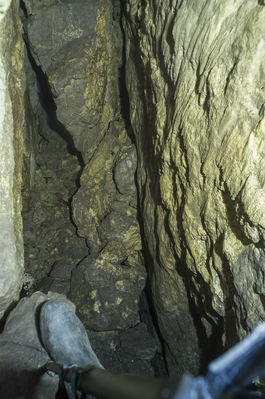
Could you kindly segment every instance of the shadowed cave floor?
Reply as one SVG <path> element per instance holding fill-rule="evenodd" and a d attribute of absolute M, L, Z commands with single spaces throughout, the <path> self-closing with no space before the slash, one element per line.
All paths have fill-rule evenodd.
<path fill-rule="evenodd" d="M 42 135 L 38 137 L 34 186 L 28 207 L 23 213 L 25 257 L 25 271 L 23 288 L 20 296 L 29 296 L 35 291 L 41 291 L 45 293 L 52 291 L 68 296 L 71 290 L 71 299 L 74 303 L 74 290 L 79 287 L 71 287 L 71 274 L 80 261 L 87 257 L 89 252 L 85 240 L 77 235 L 75 227 L 71 221 L 71 199 L 77 188 L 76 184 L 81 168 L 76 156 L 70 154 L 67 150 L 67 144 L 56 132 L 49 128 L 43 119 L 45 127 L 42 131 Z M 88 330 L 88 334 L 94 349 L 104 366 L 116 371 L 129 372 L 140 375 L 166 375 L 161 346 L 153 325 L 144 291 L 140 300 L 141 322 L 134 327 L 125 330 L 99 331 Z"/>

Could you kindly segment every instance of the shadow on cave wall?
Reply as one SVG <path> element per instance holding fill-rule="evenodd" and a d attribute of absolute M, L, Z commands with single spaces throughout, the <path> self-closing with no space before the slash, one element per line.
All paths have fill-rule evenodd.
<path fill-rule="evenodd" d="M 39 100 L 39 104 L 35 110 L 38 128 L 37 147 L 35 158 L 34 184 L 31 193 L 28 209 L 23 212 L 25 255 L 25 268 L 24 283 L 21 296 L 27 296 L 36 290 L 45 292 L 52 291 L 68 295 L 71 289 L 71 279 L 72 273 L 82 261 L 89 258 L 89 249 L 84 238 L 78 237 L 75 227 L 72 222 L 71 199 L 80 186 L 80 176 L 85 165 L 81 153 L 75 148 L 72 136 L 58 119 L 56 113 L 56 105 L 46 76 L 41 67 L 37 65 L 31 54 L 26 34 L 24 38 L 27 46 L 28 56 L 33 72 L 37 80 Z M 161 345 L 155 331 L 150 310 L 144 291 L 140 300 L 140 324 L 125 331 L 90 332 L 90 337 L 94 348 L 101 359 L 107 358 L 111 367 L 119 371 L 129 371 L 140 374 L 167 375 L 166 368 L 163 357 Z M 120 82 L 121 114 L 131 141 L 133 138 L 130 128 L 129 99 L 125 84 L 125 68 L 123 64 L 120 70 Z M 21 1 L 24 17 L 27 17 L 25 4 Z M 118 14 L 119 20 L 122 15 Z M 123 60 L 125 55 L 123 49 Z"/>

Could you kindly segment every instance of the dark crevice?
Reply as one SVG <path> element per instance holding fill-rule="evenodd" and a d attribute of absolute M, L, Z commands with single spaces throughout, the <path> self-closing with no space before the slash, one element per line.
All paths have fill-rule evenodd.
<path fill-rule="evenodd" d="M 120 102 L 120 111 L 125 124 L 126 129 L 129 136 L 133 143 L 135 143 L 135 138 L 132 131 L 131 126 L 130 106 L 129 101 L 129 94 L 126 85 L 126 62 L 125 33 L 122 21 L 124 14 L 125 10 L 125 6 L 122 0 L 120 2 L 120 9 L 121 11 L 119 17 L 119 22 L 122 35 L 123 42 L 122 53 L 122 62 L 119 73 L 119 80 Z"/>
<path fill-rule="evenodd" d="M 32 68 L 36 75 L 38 86 L 39 101 L 45 112 L 44 119 L 41 114 L 40 122 L 47 118 L 47 123 L 50 128 L 46 138 L 46 131 L 39 132 L 40 139 L 44 144 L 45 150 L 38 155 L 38 159 L 37 170 L 42 168 L 42 154 L 49 151 L 48 144 L 51 148 L 53 142 L 60 143 L 63 152 L 65 152 L 65 146 L 58 138 L 59 135 L 67 144 L 67 149 L 68 153 L 77 157 L 79 163 L 82 169 L 85 165 L 81 154 L 75 147 L 72 135 L 58 119 L 56 113 L 57 109 L 56 105 L 49 82 L 44 70 L 38 64 L 38 60 L 35 56 L 34 50 L 31 46 L 26 32 L 24 38 L 26 45 L 29 60 Z M 31 243 L 29 239 L 28 246 L 34 253 L 39 275 L 45 270 L 45 276 L 37 284 L 36 288 L 46 292 L 43 288 L 45 284 L 43 280 L 49 278 L 55 281 L 60 277 L 53 277 L 57 265 L 61 263 L 71 263 L 72 259 L 69 252 L 75 252 L 75 247 L 62 239 L 58 239 L 54 244 L 52 240 L 53 236 L 48 234 L 50 227 L 49 222 L 57 233 L 65 237 L 68 229 L 67 225 L 63 224 L 61 228 L 57 231 L 56 222 L 46 217 L 44 222 L 38 230 L 38 223 L 33 223 L 31 219 L 23 232 L 32 233 L 28 226 L 33 230 L 33 237 L 32 242 L 37 241 L 37 245 Z M 146 324 L 148 331 L 158 342 L 160 337 L 160 343 L 159 348 L 162 347 L 163 340 L 160 334 L 150 293 L 150 283 L 140 298 L 139 312 L 141 321 Z M 130 117 L 129 97 L 125 82 L 126 78 L 125 63 L 125 46 L 123 46 L 122 53 L 122 64 L 119 71 L 119 78 L 120 112 L 125 123 L 127 132 L 133 143 L 136 139 L 132 133 L 130 121 Z M 68 194 L 62 193 L 66 197 L 60 198 L 54 198 L 50 203 L 47 198 L 48 207 L 52 208 L 62 207 L 58 212 L 68 220 L 70 215 L 71 223 L 74 225 L 72 210 L 72 200 L 73 196 L 66 198 Z M 163 350 L 159 350 L 152 362 L 152 368 L 157 376 L 166 376 L 167 372 L 163 354 Z M 113 19 L 115 23 L 119 22 L 122 31 L 123 41 L 125 41 L 125 33 L 122 26 L 122 15 L 124 11 L 124 5 L 121 0 L 120 4 L 122 12 L 120 13 L 116 10 L 113 14 Z M 44 181 L 44 191 L 52 181 L 51 173 L 45 171 L 45 176 L 40 178 Z M 77 261 L 71 270 L 72 276 L 78 267 L 87 258 L 94 258 L 89 254 Z M 61 246 L 64 252 L 60 253 L 53 258 L 53 254 L 49 257 L 49 251 L 53 246 L 62 251 L 60 246 L 62 242 L 67 244 Z M 36 197 L 40 194 L 37 186 L 35 196 L 31 196 L 30 212 L 34 211 Z M 23 14 L 22 19 L 25 21 L 28 17 L 27 9 L 25 3 L 21 0 L 20 4 Z M 41 261 L 39 265 L 39 256 L 35 255 L 38 248 L 43 252 L 44 264 L 48 266 L 44 269 Z M 35 273 L 34 266 L 28 262 L 28 272 Z M 37 204 L 41 206 L 47 201 L 37 197 Z M 80 186 L 79 177 L 82 172 L 81 168 L 76 182 L 77 190 Z M 48 171 L 53 171 L 53 165 L 49 165 Z M 29 295 L 30 291 L 25 292 L 21 291 L 23 295 Z M 43 208 L 43 213 L 50 211 Z M 53 193 L 53 188 L 48 194 Z M 124 261 L 124 266 L 127 266 L 126 261 Z M 61 203 L 58 206 L 58 199 Z M 29 236 L 31 240 L 31 234 Z"/>
<path fill-rule="evenodd" d="M 214 247 L 214 251 L 215 251 L 222 261 L 222 273 L 220 277 L 220 284 L 223 291 L 225 300 L 224 303 L 225 314 L 224 317 L 224 330 L 226 333 L 227 340 L 225 344 L 225 349 L 227 349 L 234 345 L 238 340 L 239 338 L 236 334 L 237 329 L 236 326 L 236 319 L 234 313 L 234 309 L 236 309 L 234 302 L 234 292 L 235 294 L 234 278 L 230 268 L 229 262 L 227 260 L 223 252 L 223 245 L 224 235 L 221 235 L 217 240 Z"/>
<path fill-rule="evenodd" d="M 199 347 L 201 351 L 200 356 L 200 371 L 205 372 L 210 361 L 212 360 L 222 353 L 223 349 L 222 340 L 223 330 L 224 332 L 223 320 L 212 307 L 211 302 L 212 295 L 210 289 L 201 276 L 202 275 L 192 273 L 186 266 L 187 247 L 185 239 L 185 232 L 182 224 L 185 201 L 184 194 L 184 187 L 178 188 L 175 182 L 174 195 L 177 199 L 177 191 L 181 190 L 183 196 L 177 217 L 181 240 L 181 249 L 182 257 L 180 260 L 174 249 L 174 244 L 175 240 L 170 228 L 169 217 L 169 212 L 165 209 L 166 214 L 164 225 L 168 236 L 172 245 L 176 261 L 176 271 L 181 277 L 186 289 L 189 306 L 190 315 L 192 317 L 198 340 Z M 209 317 L 205 316 L 212 329 L 211 335 L 206 334 L 206 331 L 201 319 L 201 314 L 206 315 L 208 312 Z M 176 166 L 172 164 L 170 169 L 175 170 L 176 176 L 178 173 Z M 197 287 L 201 287 L 199 292 Z M 202 297 L 201 292 L 205 293 Z M 174 183 L 177 179 L 173 179 Z"/>
<path fill-rule="evenodd" d="M 205 99 L 203 104 L 203 108 L 204 112 L 208 115 L 210 115 L 210 90 L 209 73 L 206 78 L 205 86 L 206 94 Z"/>
<path fill-rule="evenodd" d="M 84 161 L 81 152 L 77 150 L 74 144 L 73 138 L 69 131 L 65 127 L 57 118 L 56 111 L 57 108 L 55 103 L 53 97 L 49 83 L 47 77 L 40 66 L 38 66 L 34 58 L 31 53 L 30 48 L 26 34 L 24 32 L 24 40 L 26 45 L 27 53 L 32 68 L 36 75 L 37 82 L 38 82 L 40 102 L 42 106 L 46 113 L 47 117 L 48 126 L 60 136 L 67 144 L 67 149 L 70 154 L 76 156 L 81 167 L 76 183 L 79 188 L 79 178 L 81 173 L 84 166 Z"/>
<path fill-rule="evenodd" d="M 240 204 L 240 199 L 242 191 L 246 183 L 244 185 L 241 189 L 237 196 L 235 200 L 232 199 L 230 194 L 229 189 L 226 183 L 224 183 L 224 189 L 222 192 L 222 196 L 226 209 L 227 218 L 229 222 L 229 226 L 236 237 L 244 246 L 251 244 L 251 240 L 244 234 L 243 228 L 237 220 L 240 220 L 244 213 L 242 206 Z"/>
<path fill-rule="evenodd" d="M 148 325 L 152 325 L 155 330 L 156 335 L 159 340 L 161 347 L 161 353 L 158 353 L 156 357 L 153 362 L 154 369 L 157 376 L 164 376 L 168 374 L 167 366 L 165 362 L 165 351 L 164 340 L 160 330 L 157 318 L 155 307 L 153 300 L 151 285 L 152 273 L 153 269 L 152 264 L 153 264 L 153 260 L 148 248 L 145 238 L 144 229 L 143 218 L 140 212 L 140 209 L 143 209 L 140 199 L 139 194 L 139 189 L 137 180 L 136 179 L 138 210 L 138 219 L 142 241 L 143 248 L 142 251 L 147 274 L 146 286 L 140 299 L 140 313 L 141 319 Z M 145 192 L 146 185 L 142 188 Z M 144 193 L 142 198 L 146 198 Z"/>
<path fill-rule="evenodd" d="M 20 8 L 22 11 L 23 15 L 26 19 L 28 18 L 28 14 L 26 6 L 24 1 L 22 0 L 20 0 L 19 4 Z"/>
<path fill-rule="evenodd" d="M 81 239 L 77 244 L 78 237 L 77 230 L 73 218 L 72 199 L 80 186 L 80 176 L 84 166 L 84 162 L 81 152 L 76 149 L 72 135 L 57 118 L 57 109 L 48 79 L 45 73 L 34 58 L 28 36 L 25 30 L 23 36 L 31 71 L 35 74 L 36 82 L 35 94 L 38 99 L 36 115 L 36 125 L 37 137 L 33 137 L 37 147 L 33 149 L 33 158 L 35 162 L 34 171 L 34 181 L 30 188 L 31 192 L 28 202 L 28 207 L 23 214 L 24 236 L 25 272 L 23 286 L 19 297 L 29 296 L 35 290 L 47 292 L 51 284 L 55 284 L 53 289 L 64 290 L 65 295 L 69 291 L 70 279 L 67 273 L 70 263 L 74 269 L 82 260 L 87 252 L 85 240 Z M 64 277 L 50 277 L 51 273 L 57 262 L 62 262 L 62 258 L 65 263 Z M 21 1 L 21 19 L 24 24 L 28 16 L 25 3 Z M 35 262 L 31 261 L 29 253 L 33 251 Z M 45 216 L 45 220 L 41 223 L 40 210 Z M 68 241 L 72 244 L 71 253 L 67 245 Z M 37 221 L 32 220 L 33 214 L 37 215 Z M 81 259 L 74 254 L 79 251 Z M 44 192 L 47 186 L 47 200 Z M 43 185 L 43 178 L 46 184 Z"/>
<path fill-rule="evenodd" d="M 226 80 L 226 84 L 224 90 L 224 96 L 226 96 L 228 87 L 230 83 L 231 79 L 232 76 L 237 66 L 238 62 L 238 58 L 236 58 L 233 64 L 231 69 L 228 74 Z"/>
<path fill-rule="evenodd" d="M 137 190 L 137 198 L 138 220 L 143 247 L 143 255 L 145 263 L 147 271 L 147 279 L 146 286 L 140 301 L 140 312 L 142 320 L 149 326 L 152 326 L 155 330 L 156 335 L 160 342 L 162 352 L 157 354 L 155 359 L 153 361 L 152 365 L 157 376 L 164 376 L 168 374 L 167 367 L 165 361 L 165 351 L 164 342 L 158 323 L 152 296 L 151 289 L 152 267 L 150 267 L 152 259 L 145 241 L 144 227 L 143 222 L 143 217 L 139 210 L 144 208 L 140 202 L 139 189 L 137 179 L 135 174 L 135 182 Z M 121 103 L 121 111 L 129 137 L 131 138 L 132 142 L 136 144 L 135 136 L 131 126 L 131 120 L 129 98 L 129 94 L 126 85 L 126 52 L 125 44 L 126 39 L 125 32 L 122 21 L 126 14 L 124 1 L 120 0 L 121 8 L 120 24 L 123 38 L 122 61 L 122 65 L 120 69 L 119 83 Z M 146 112 L 146 106 L 144 106 L 144 112 Z"/>
<path fill-rule="evenodd" d="M 152 263 L 152 259 L 151 255 L 148 250 L 147 246 L 145 244 L 144 248 L 144 252 L 145 262 L 147 262 L 149 266 L 149 271 L 146 282 L 146 286 L 140 299 L 140 313 L 141 319 L 147 326 L 151 326 L 154 328 L 156 337 L 159 341 L 161 348 L 161 352 L 157 352 L 156 358 L 153 361 L 152 365 L 155 371 L 155 375 L 160 377 L 168 375 L 169 373 L 166 362 L 165 363 L 166 355 L 165 342 L 162 333 L 161 333 L 157 317 L 151 289 L 150 272 L 150 266 Z M 143 306 L 143 299 L 146 302 Z M 148 331 L 153 335 L 153 332 Z"/>
<path fill-rule="evenodd" d="M 150 285 L 148 284 L 145 289 L 142 293 L 139 304 L 141 321 L 145 323 L 150 335 L 159 340 L 159 342 L 162 351 L 158 351 L 155 357 L 152 362 L 152 364 L 155 374 L 155 376 L 160 377 L 167 376 L 168 374 L 167 368 L 166 366 L 164 353 L 162 345 L 163 340 L 159 330 L 153 308 L 151 308 L 150 303 L 151 294 L 150 292 Z"/>
<path fill-rule="evenodd" d="M 130 50 L 131 51 L 130 58 L 138 60 L 136 67 L 139 97 L 139 103 L 142 108 L 143 118 L 144 123 L 142 127 L 144 134 L 140 136 L 137 146 L 141 147 L 142 152 L 146 154 L 150 154 L 154 153 L 153 149 L 152 134 L 154 128 L 156 111 L 148 97 L 144 93 L 152 90 L 141 58 L 136 51 L 137 45 L 139 48 L 139 43 L 135 43 Z M 143 185 L 141 189 L 141 198 L 139 195 L 140 192 L 138 184 L 136 182 L 138 195 L 138 219 L 142 241 L 144 262 L 147 270 L 147 279 L 145 292 L 153 324 L 162 346 L 162 355 L 165 360 L 166 344 L 161 333 L 156 312 L 151 284 L 153 280 L 154 267 L 153 264 L 153 258 L 149 250 L 145 237 L 144 217 L 141 213 L 141 210 L 144 209 L 144 198 L 146 198 L 146 183 L 142 183 Z M 152 176 L 152 184 L 150 185 L 151 195 L 155 200 L 158 205 L 159 203 L 157 181 L 154 177 L 159 175 L 160 161 L 159 154 L 154 158 L 148 156 L 144 159 L 147 176 Z M 123 8 L 123 14 L 125 19 L 127 18 L 125 6 Z M 123 78 L 125 87 L 125 65 L 124 66 L 124 74 Z M 140 6 L 144 8 L 145 5 L 143 1 Z M 136 34 L 135 41 L 140 40 Z M 136 24 L 139 22 L 136 15 Z M 125 63 L 125 52 L 123 63 Z M 159 260 L 159 253 L 156 254 Z M 146 29 L 142 25 L 141 29 Z M 159 240 L 157 236 L 155 240 Z M 127 115 L 130 119 L 130 114 Z"/>
<path fill-rule="evenodd" d="M 5 325 L 6 322 L 8 317 L 11 312 L 16 306 L 18 303 L 18 301 L 15 301 L 11 303 L 5 311 L 4 314 L 0 320 L 0 335 L 3 332 Z"/>

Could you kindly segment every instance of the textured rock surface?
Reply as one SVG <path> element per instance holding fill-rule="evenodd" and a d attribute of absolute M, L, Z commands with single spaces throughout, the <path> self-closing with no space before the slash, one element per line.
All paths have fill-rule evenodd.
<path fill-rule="evenodd" d="M 23 221 L 26 277 L 32 276 L 31 287 L 27 283 L 27 277 L 24 281 L 24 288 L 27 293 L 31 293 L 35 289 L 45 292 L 49 290 L 66 294 L 70 291 L 71 270 L 87 255 L 88 251 L 85 240 L 77 237 L 75 229 L 70 219 L 70 199 L 76 190 L 76 181 L 80 168 L 77 157 L 67 153 L 67 142 L 61 138 L 57 132 L 49 128 L 45 119 L 45 112 L 40 106 L 35 111 L 41 121 L 36 146 L 35 154 L 36 170 L 34 176 L 34 185 L 31 190 L 29 209 L 23 212 Z"/>
<path fill-rule="evenodd" d="M 78 229 L 78 234 L 86 239 L 89 247 L 93 255 L 98 255 L 100 251 L 110 252 L 110 260 L 113 256 L 117 262 L 121 262 L 127 259 L 130 254 L 141 249 L 141 241 L 136 208 L 136 187 L 134 181 L 136 166 L 136 154 L 134 145 L 131 142 L 125 130 L 124 124 L 121 120 L 120 122 L 112 122 L 108 131 L 101 143 L 98 146 L 93 157 L 83 170 L 80 182 L 81 186 L 73 199 L 73 219 Z M 127 185 L 126 185 L 122 170 L 126 170 Z M 113 250 L 109 246 L 113 245 Z M 105 247 L 108 246 L 109 250 Z"/>
<path fill-rule="evenodd" d="M 28 194 L 30 179 L 22 179 L 22 171 L 27 167 L 29 171 L 29 155 L 26 150 L 25 136 L 27 131 L 29 142 L 31 136 L 30 129 L 27 125 L 28 107 L 24 68 L 26 63 L 24 44 L 22 37 L 22 26 L 19 18 L 15 1 L 3 1 L 1 5 L 0 24 L 0 83 L 1 87 L 0 94 L 0 211 L 0 317 L 13 300 L 17 299 L 22 284 L 23 264 L 23 248 L 21 211 L 22 203 L 21 191 L 24 190 L 25 198 Z"/>
<path fill-rule="evenodd" d="M 96 331 L 123 330 L 134 326 L 139 323 L 139 301 L 140 295 L 145 285 L 145 273 L 142 265 L 136 265 L 132 266 L 127 264 L 120 265 L 113 263 L 106 257 L 101 256 L 92 263 L 90 259 L 86 259 L 78 265 L 77 269 L 73 272 L 73 276 L 71 284 L 72 293 L 72 297 L 78 305 L 78 312 L 86 327 Z"/>
<path fill-rule="evenodd" d="M 154 357 L 157 352 L 157 342 L 149 332 L 148 332 L 144 323 L 141 323 L 136 326 L 125 331 L 111 331 L 97 332 L 89 331 L 88 333 L 92 346 L 94 350 L 104 363 L 105 368 L 117 372 L 125 372 L 132 373 L 136 375 L 148 375 L 152 376 L 154 372 L 150 364 L 150 359 L 154 365 Z M 165 374 L 159 373 L 160 376 Z"/>
<path fill-rule="evenodd" d="M 139 321 L 139 300 L 141 293 L 145 286 L 146 275 L 144 267 L 139 259 L 138 253 L 141 249 L 141 240 L 136 207 L 136 188 L 134 179 L 136 164 L 136 152 L 126 132 L 122 121 L 111 122 L 109 129 L 104 138 L 98 146 L 92 158 L 84 168 L 80 182 L 81 187 L 75 195 L 72 202 L 73 214 L 73 219 L 79 235 L 85 238 L 90 251 L 90 256 L 80 263 L 72 273 L 71 292 L 70 297 L 76 304 L 81 318 L 87 327 L 98 331 L 124 329 L 135 326 Z M 124 173 L 126 174 L 127 184 L 126 186 Z"/>
<path fill-rule="evenodd" d="M 71 135 L 75 146 L 82 153 L 85 163 L 89 160 L 108 129 L 108 124 L 115 114 L 118 106 L 118 67 L 120 63 L 119 39 L 112 18 L 112 6 L 110 0 L 97 0 L 89 1 L 79 0 L 72 2 L 46 2 L 41 6 L 37 4 L 32 9 L 33 3 L 28 1 L 26 4 L 28 15 L 26 26 L 31 51 L 36 62 L 46 74 L 54 96 L 57 109 L 57 117 Z"/>
<path fill-rule="evenodd" d="M 44 292 L 51 290 L 69 295 L 77 307 L 79 315 L 87 329 L 93 329 L 93 345 L 100 349 L 99 356 L 103 363 L 107 362 L 114 369 L 152 375 L 154 371 L 152 363 L 158 345 L 154 345 L 154 339 L 146 329 L 137 327 L 140 320 L 140 296 L 145 285 L 146 273 L 140 254 L 141 246 L 140 230 L 137 218 L 137 196 L 135 182 L 135 173 L 137 162 L 136 150 L 127 133 L 119 104 L 119 71 L 122 51 L 118 1 L 36 1 L 26 0 L 23 4 L 24 13 L 22 17 L 28 41 L 28 48 L 33 57 L 33 68 L 37 73 L 41 100 L 47 114 L 48 125 L 42 108 L 37 104 L 33 107 L 38 123 L 39 134 L 36 145 L 36 173 L 28 209 L 24 212 L 25 258 L 24 294 L 30 294 L 35 288 Z M 125 343 L 127 331 L 130 337 L 135 328 L 135 333 L 128 343 L 126 353 L 121 348 L 121 332 Z M 142 339 L 147 350 L 135 353 L 136 341 Z M 36 84 L 32 83 L 30 100 L 35 104 Z M 150 316 L 148 320 L 149 332 L 153 328 Z"/>
<path fill-rule="evenodd" d="M 197 1 L 157 0 L 146 2 L 135 0 L 127 4 L 124 21 L 126 36 L 127 72 L 127 84 L 130 100 L 130 111 L 139 157 L 138 180 L 141 207 L 154 303 L 161 332 L 166 344 L 168 365 L 171 371 L 194 370 L 198 369 L 198 355 L 208 341 L 213 356 L 216 348 L 230 345 L 265 318 L 264 303 L 265 256 L 264 251 L 265 229 L 264 209 L 265 205 L 265 135 L 264 102 L 265 54 L 264 33 L 265 7 L 258 1 Z"/>

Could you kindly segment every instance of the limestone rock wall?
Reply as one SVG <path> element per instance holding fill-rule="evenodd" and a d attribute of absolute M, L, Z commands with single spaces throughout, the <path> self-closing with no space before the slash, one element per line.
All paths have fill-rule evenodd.
<path fill-rule="evenodd" d="M 1 2 L 0 25 L 0 83 L 1 87 L 0 94 L 0 211 L 0 318 L 11 303 L 17 299 L 22 284 L 23 266 L 23 245 L 21 212 L 23 203 L 27 203 L 31 182 L 30 175 L 33 171 L 32 163 L 30 163 L 34 123 L 29 127 L 28 120 L 30 113 L 29 103 L 25 80 L 25 49 L 22 37 L 22 25 L 18 16 L 17 1 L 5 1 Z"/>
<path fill-rule="evenodd" d="M 265 231 L 265 121 L 264 117 L 265 97 L 265 8 L 263 3 L 255 0 L 239 1 L 158 0 L 148 1 L 133 0 L 126 5 L 123 21 L 126 37 L 126 82 L 130 100 L 130 115 L 136 139 L 139 157 L 138 180 L 140 203 L 153 299 L 159 326 L 165 342 L 168 364 L 171 371 L 198 370 L 199 357 L 205 353 L 206 345 L 211 357 L 215 355 L 216 348 L 230 345 L 242 337 L 253 327 L 264 319 Z"/>
<path fill-rule="evenodd" d="M 148 307 L 142 294 L 146 281 L 146 272 L 141 254 L 142 245 L 138 218 L 135 176 L 137 161 L 136 149 L 130 138 L 122 115 L 120 101 L 120 70 L 122 63 L 122 35 L 119 21 L 120 15 L 119 1 L 101 0 L 60 1 L 56 0 L 39 1 L 25 0 L 23 4 L 25 37 L 33 66 L 39 80 L 40 94 L 46 113 L 37 107 L 33 110 L 40 121 L 36 160 L 37 165 L 34 188 L 31 193 L 30 209 L 24 214 L 25 250 L 25 267 L 29 277 L 24 286 L 26 295 L 37 289 L 46 293 L 49 289 L 69 296 L 76 305 L 77 312 L 87 329 L 102 362 L 106 367 L 141 374 L 154 374 L 155 366 L 151 362 L 160 350 L 154 331 Z"/>
<path fill-rule="evenodd" d="M 25 1 L 24 24 L 29 50 L 34 60 L 36 70 L 40 67 L 42 77 L 47 78 L 46 86 L 50 86 L 50 98 L 46 111 L 51 123 L 69 144 L 69 149 L 79 155 L 79 160 L 83 168 L 76 192 L 67 195 L 72 219 L 77 229 L 77 234 L 86 240 L 87 252 L 72 273 L 71 297 L 77 305 L 78 311 L 87 326 L 92 323 L 95 329 L 119 328 L 115 320 L 121 318 L 120 326 L 124 328 L 134 327 L 139 321 L 139 298 L 145 284 L 146 273 L 138 253 L 141 249 L 140 229 L 137 219 L 137 196 L 134 176 L 137 162 L 136 150 L 129 137 L 122 119 L 119 101 L 119 71 L 122 55 L 122 41 L 117 8 L 110 0 L 83 1 L 85 0 L 71 2 L 48 1 L 43 3 Z M 56 239 L 51 239 L 51 245 L 47 244 L 49 234 L 45 233 L 46 259 L 40 260 L 40 245 L 35 246 L 35 250 L 29 251 L 29 270 L 37 269 L 35 274 L 42 276 L 47 269 L 51 270 L 52 260 L 54 256 L 53 244 Z M 32 247 L 32 238 L 44 236 L 27 229 Z M 41 224 L 47 223 L 47 218 L 40 214 Z M 45 175 L 53 176 L 50 169 Z M 45 131 L 42 136 L 48 137 Z M 62 253 L 57 250 L 58 256 Z M 110 286 L 108 291 L 107 280 Z"/>
<path fill-rule="evenodd" d="M 72 137 L 75 148 L 82 153 L 85 163 L 90 159 L 107 131 L 109 122 L 118 111 L 118 67 L 120 63 L 120 52 L 115 46 L 119 47 L 115 28 L 113 26 L 112 5 L 110 0 L 101 0 L 89 1 L 80 0 L 71 2 L 50 1 L 36 4 L 29 1 L 25 1 L 27 17 L 25 26 L 32 55 L 47 77 L 55 100 L 57 117 Z"/>

